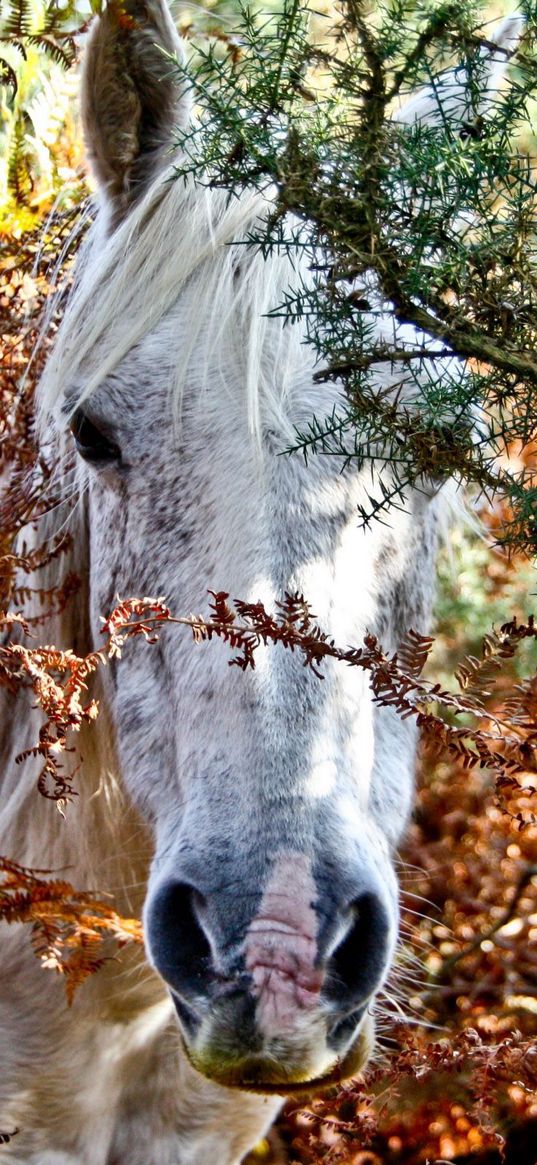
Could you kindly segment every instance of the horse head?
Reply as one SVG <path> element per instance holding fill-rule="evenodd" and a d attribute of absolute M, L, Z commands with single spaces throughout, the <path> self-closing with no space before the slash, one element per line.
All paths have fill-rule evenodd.
<path fill-rule="evenodd" d="M 266 315 L 292 277 L 288 259 L 232 247 L 260 213 L 258 196 L 245 195 L 236 202 L 194 184 L 168 181 L 174 126 L 189 124 L 189 94 L 169 60 L 184 53 L 163 0 L 111 0 L 89 35 L 83 79 L 83 116 L 88 153 L 98 185 L 99 208 L 43 384 L 42 406 L 60 435 L 72 427 L 89 530 L 89 615 L 94 645 L 100 645 L 100 619 L 121 595 L 160 594 L 177 613 L 199 608 L 208 587 L 271 605 L 286 593 L 303 592 L 326 632 L 342 643 L 358 643 L 369 630 L 393 651 L 407 629 L 426 630 L 432 594 L 440 494 L 415 490 L 387 524 L 358 530 L 357 511 L 370 490 L 370 471 L 340 473 L 327 457 L 311 463 L 279 456 L 295 426 L 337 404 L 337 388 L 317 386 L 302 332 Z M 373 1041 L 372 1007 L 392 964 L 398 925 L 398 899 L 393 856 L 412 804 L 415 728 L 388 708 L 376 709 L 363 672 L 327 663 L 322 682 L 280 645 L 263 649 L 254 672 L 229 667 L 229 651 L 219 642 L 204 650 L 170 627 L 153 648 L 134 640 L 108 672 L 106 696 L 117 737 L 110 744 L 129 795 L 153 831 L 154 849 L 144 914 L 148 958 L 172 995 L 187 1055 L 199 1072 L 227 1086 L 284 1094 L 350 1074 L 365 1062 Z M 419 121 L 430 93 L 406 117 Z"/>

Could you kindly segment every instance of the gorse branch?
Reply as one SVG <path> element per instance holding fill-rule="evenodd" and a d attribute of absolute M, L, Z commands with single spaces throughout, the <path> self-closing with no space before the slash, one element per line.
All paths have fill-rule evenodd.
<path fill-rule="evenodd" d="M 247 238 L 267 255 L 275 248 L 303 258 L 296 286 L 273 311 L 301 324 L 318 357 L 317 380 L 339 380 L 343 389 L 336 441 L 333 414 L 315 419 L 316 437 L 300 431 L 294 449 L 338 456 L 345 462 L 386 464 L 394 484 L 385 494 L 379 485 L 362 517 L 364 522 L 405 501 L 406 490 L 426 479 L 442 480 L 450 475 L 509 500 L 512 515 L 503 536 L 531 551 L 535 540 L 535 482 L 531 465 L 512 477 L 502 459 L 506 445 L 534 438 L 537 395 L 535 268 L 537 210 L 533 162 L 520 145 L 522 132 L 530 133 L 528 107 L 537 85 L 534 41 L 537 17 L 533 0 L 523 4 L 527 24 L 520 55 L 514 42 L 496 43 L 479 4 L 441 4 L 432 14 L 430 3 L 380 5 L 374 17 L 356 0 L 343 0 L 331 47 L 319 49 L 309 31 L 307 8 L 285 0 L 277 18 L 263 23 L 246 13 L 226 56 L 209 46 L 186 75 L 201 109 L 201 119 L 178 139 L 183 153 L 176 172 L 234 192 L 253 186 L 272 197 L 266 219 Z M 511 62 L 510 79 L 495 90 L 497 73 Z M 379 426 L 379 377 L 385 393 L 383 426 Z M 405 122 L 404 101 L 415 90 L 411 113 Z M 413 440 L 412 416 L 421 439 Z"/>

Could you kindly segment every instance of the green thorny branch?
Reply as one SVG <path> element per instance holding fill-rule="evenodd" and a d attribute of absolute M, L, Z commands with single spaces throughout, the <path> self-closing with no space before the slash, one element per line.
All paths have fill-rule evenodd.
<path fill-rule="evenodd" d="M 257 17 L 245 8 L 240 28 L 222 53 L 222 39 L 200 52 L 188 76 L 201 112 L 196 127 L 181 136 L 182 161 L 177 170 L 233 192 L 252 186 L 271 198 L 265 222 L 249 234 L 246 243 L 304 254 L 293 288 L 274 312 L 301 321 L 318 358 L 317 379 L 342 383 L 341 403 L 297 435 L 296 449 L 333 454 L 348 462 L 375 461 L 378 485 L 362 520 L 404 501 L 407 488 L 453 475 L 511 503 L 504 537 L 531 550 L 537 542 L 537 484 L 527 455 L 515 472 L 509 464 L 509 451 L 527 448 L 537 436 L 536 279 L 536 202 L 533 163 L 525 147 L 529 132 L 529 107 L 537 82 L 534 42 L 537 25 L 537 0 L 522 0 L 525 29 L 517 50 L 508 35 L 496 45 L 480 5 L 380 0 L 374 5 L 357 0 L 342 1 L 340 23 L 319 42 L 310 34 L 306 7 L 286 0 L 278 18 Z M 397 119 L 398 105 L 420 89 L 429 106 L 405 123 Z M 495 85 L 498 70 L 509 77 Z"/>

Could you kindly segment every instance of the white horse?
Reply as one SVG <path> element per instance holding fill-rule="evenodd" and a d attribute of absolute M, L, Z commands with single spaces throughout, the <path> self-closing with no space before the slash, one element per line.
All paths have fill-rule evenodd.
<path fill-rule="evenodd" d="M 112 891 L 120 912 L 144 911 L 146 953 L 114 960 L 82 987 L 68 1011 L 61 984 L 38 967 L 23 926 L 2 932 L 0 1113 L 3 1127 L 21 1131 L 0 1153 L 1 1165 L 235 1165 L 271 1124 L 284 1096 L 360 1069 L 373 1046 L 373 1004 L 392 963 L 399 919 L 393 855 L 410 812 L 416 735 L 410 723 L 373 706 L 367 680 L 355 669 L 327 665 L 323 684 L 283 648 L 267 648 L 253 673 L 228 667 L 229 653 L 220 642 L 201 649 L 176 628 L 165 628 L 155 647 L 134 640 L 100 682 L 101 713 L 96 725 L 82 733 L 78 800 L 63 821 L 51 802 L 37 796 L 32 762 L 21 772 L 13 757 L 36 739 L 39 718 L 22 696 L 3 695 L 1 851 L 32 867 L 66 868 L 76 885 Z M 272 605 L 285 591 L 305 593 L 325 631 L 341 643 L 358 643 L 369 629 L 392 651 L 407 628 L 426 629 L 431 603 L 440 497 L 416 491 L 389 523 L 358 530 L 357 509 L 371 487 L 369 472 L 341 474 L 329 459 L 280 458 L 293 426 L 328 412 L 339 397 L 335 386 L 315 386 L 301 330 L 266 317 L 292 279 L 288 259 L 232 247 L 260 211 L 256 196 L 227 203 L 223 195 L 167 178 L 172 130 L 189 122 L 188 98 L 160 47 L 182 56 L 182 48 L 163 0 L 124 0 L 122 19 L 112 3 L 93 27 L 84 63 L 83 112 L 88 152 L 100 190 L 100 206 L 40 393 L 45 439 L 61 460 L 75 436 L 79 501 L 72 519 L 73 566 L 85 579 L 81 598 L 47 627 L 47 641 L 83 652 L 100 643 L 100 616 L 113 608 L 115 596 L 162 594 L 178 614 L 201 608 L 208 586 Z M 403 121 L 430 114 L 426 92 L 401 113 Z M 496 37 L 509 45 L 515 32 L 507 23 Z M 491 60 L 491 84 L 503 66 Z"/>

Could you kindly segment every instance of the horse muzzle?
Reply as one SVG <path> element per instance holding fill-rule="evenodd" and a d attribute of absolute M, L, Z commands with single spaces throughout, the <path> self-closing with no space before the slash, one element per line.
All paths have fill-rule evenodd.
<path fill-rule="evenodd" d="M 227 1087 L 286 1094 L 301 1091 L 317 1091 L 357 1072 L 367 1060 L 373 1042 L 373 1024 L 368 1008 L 387 971 L 393 951 L 395 929 L 392 902 L 371 881 L 339 906 L 335 905 L 333 881 L 328 898 L 299 855 L 293 855 L 294 882 L 289 880 L 288 858 L 277 863 L 251 917 L 251 898 L 236 899 L 232 915 L 191 884 L 167 879 L 151 894 L 146 911 L 146 930 L 150 959 L 172 993 L 189 1059 L 199 1072 Z"/>
<path fill-rule="evenodd" d="M 183 1045 L 188 1058 L 197 1071 L 217 1083 L 226 1087 L 264 1094 L 275 1094 L 283 1096 L 317 1094 L 355 1075 L 366 1064 L 374 1045 L 374 1020 L 368 1011 L 360 1019 L 353 1039 L 343 1055 L 334 1055 L 321 1022 L 309 1033 L 305 1028 L 293 1039 L 269 1042 L 256 1053 L 250 1050 L 245 1054 L 243 1045 L 230 1038 L 230 1030 L 216 1020 L 206 1027 L 202 1025 L 199 1038 L 190 1043 L 183 1034 Z"/>

